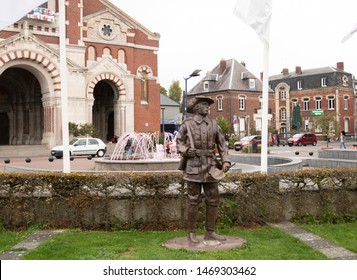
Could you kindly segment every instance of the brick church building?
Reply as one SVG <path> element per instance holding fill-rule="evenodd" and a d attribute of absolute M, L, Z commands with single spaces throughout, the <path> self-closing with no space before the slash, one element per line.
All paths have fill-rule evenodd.
<path fill-rule="evenodd" d="M 158 80 L 158 66 L 159 34 L 152 32 L 107 0 L 68 0 L 66 4 L 66 36 L 68 111 L 68 121 L 78 124 L 92 123 L 98 131 L 102 140 L 106 141 L 125 132 L 144 131 L 156 132 L 160 130 L 160 86 Z M 60 71 L 58 9 L 58 0 L 50 0 L 15 23 L 0 31 L 0 145 L 11 144 L 42 144 L 50 146 L 62 143 L 61 100 L 62 87 Z"/>

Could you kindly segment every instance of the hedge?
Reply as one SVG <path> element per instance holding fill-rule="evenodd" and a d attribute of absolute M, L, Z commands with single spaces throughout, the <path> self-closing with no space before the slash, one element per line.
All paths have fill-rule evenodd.
<path fill-rule="evenodd" d="M 5 227 L 11 229 L 40 224 L 45 227 L 52 228 L 112 229 L 145 229 L 162 230 L 186 227 L 186 186 L 181 174 L 176 172 L 136 173 L 72 173 L 68 174 L 58 173 L 22 173 L 2 172 L 0 176 L 0 223 Z M 338 169 L 323 169 L 301 170 L 295 172 L 266 174 L 256 173 L 229 173 L 220 183 L 221 201 L 219 209 L 218 227 L 259 224 L 297 219 L 312 218 L 316 219 L 329 217 L 331 223 L 340 219 L 349 220 L 357 218 L 357 170 L 344 168 Z M 200 225 L 204 226 L 204 204 L 201 203 Z"/>

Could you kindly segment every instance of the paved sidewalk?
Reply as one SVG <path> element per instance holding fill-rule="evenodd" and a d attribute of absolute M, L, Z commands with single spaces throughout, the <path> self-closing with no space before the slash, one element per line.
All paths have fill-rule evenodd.
<path fill-rule="evenodd" d="M 272 226 L 280 229 L 293 236 L 297 238 L 309 246 L 318 250 L 327 257 L 331 259 L 338 260 L 357 260 L 357 254 L 337 245 L 334 243 L 326 240 L 297 226 L 290 222 L 282 222 L 284 223 L 273 224 L 269 224 Z"/>
<path fill-rule="evenodd" d="M 269 225 L 280 229 L 293 236 L 297 238 L 309 246 L 319 251 L 327 257 L 334 260 L 357 260 L 357 254 L 337 245 L 334 243 L 326 240 L 314 234 L 304 230 L 290 222 L 282 222 L 284 223 L 270 224 Z M 62 230 L 45 230 L 36 232 L 23 241 L 12 247 L 12 249 L 4 252 L 0 254 L 0 260 L 19 260 L 25 254 L 34 249 L 38 246 L 43 242 L 47 240 L 53 236 L 64 231 Z"/>
<path fill-rule="evenodd" d="M 38 246 L 43 242 L 47 240 L 53 236 L 62 232 L 64 231 L 62 230 L 41 230 L 31 235 L 26 239 L 12 247 L 10 251 L 6 251 L 0 254 L 0 260 L 19 260 L 25 254 L 34 249 Z"/>

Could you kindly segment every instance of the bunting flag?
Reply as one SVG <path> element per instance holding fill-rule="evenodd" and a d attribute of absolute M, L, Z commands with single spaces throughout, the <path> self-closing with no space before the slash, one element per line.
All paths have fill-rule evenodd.
<path fill-rule="evenodd" d="M 25 16 L 34 8 L 48 1 L 42 0 L 1 0 L 0 3 L 0 30 L 4 29 L 5 28 Z"/>
<path fill-rule="evenodd" d="M 343 37 L 342 42 L 343 43 L 351 37 L 352 37 L 352 36 L 357 30 L 357 23 L 356 23 L 347 35 Z"/>
<path fill-rule="evenodd" d="M 270 28 L 272 12 L 272 0 L 237 0 L 233 13 L 241 20 L 255 31 L 260 39 L 264 44 L 264 45 L 269 46 Z"/>

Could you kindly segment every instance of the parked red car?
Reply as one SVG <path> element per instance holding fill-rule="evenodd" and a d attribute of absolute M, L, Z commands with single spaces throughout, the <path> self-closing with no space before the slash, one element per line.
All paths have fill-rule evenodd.
<path fill-rule="evenodd" d="M 305 145 L 303 146 L 309 145 L 313 145 L 314 147 L 317 143 L 317 138 L 315 134 L 311 133 L 298 133 L 300 134 L 296 134 L 292 137 L 288 139 L 288 145 L 291 146 L 300 146 Z"/>
<path fill-rule="evenodd" d="M 252 136 L 247 136 L 242 138 L 238 141 L 234 143 L 234 147 L 235 151 L 243 150 L 244 146 L 248 144 L 252 144 L 253 140 L 254 139 L 257 145 L 260 144 L 261 144 L 261 136 L 259 135 L 250 135 Z"/>

